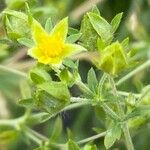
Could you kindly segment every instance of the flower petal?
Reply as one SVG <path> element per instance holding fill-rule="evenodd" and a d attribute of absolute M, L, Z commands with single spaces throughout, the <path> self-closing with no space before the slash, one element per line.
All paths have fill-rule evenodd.
<path fill-rule="evenodd" d="M 61 64 L 62 60 L 62 56 L 60 57 L 52 57 L 44 56 L 40 50 L 36 47 L 34 47 L 28 50 L 28 55 L 29 55 L 35 59 L 39 60 L 37 61 L 44 64 L 50 64 L 54 65 Z"/>
<path fill-rule="evenodd" d="M 73 55 L 82 51 L 86 51 L 87 50 L 83 47 L 79 45 L 75 44 L 65 44 L 64 49 L 64 53 L 62 54 L 66 57 Z"/>
<path fill-rule="evenodd" d="M 41 24 L 36 21 L 34 21 L 32 27 L 31 31 L 33 39 L 36 43 L 40 43 L 44 40 L 45 40 L 46 37 L 48 37 L 48 35 L 41 25 Z"/>
<path fill-rule="evenodd" d="M 42 56 L 41 51 L 38 51 L 40 50 L 36 47 L 34 47 L 28 50 L 28 55 L 29 55 L 34 58 L 37 58 Z"/>
<path fill-rule="evenodd" d="M 68 30 L 68 17 L 67 17 L 63 19 L 57 24 L 55 26 L 52 30 L 50 34 L 50 35 L 55 37 L 63 41 L 64 43 L 65 41 L 67 36 Z"/>

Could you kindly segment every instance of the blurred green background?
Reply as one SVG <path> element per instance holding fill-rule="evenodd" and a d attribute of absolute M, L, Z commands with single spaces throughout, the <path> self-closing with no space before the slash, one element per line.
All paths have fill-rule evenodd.
<path fill-rule="evenodd" d="M 120 26 L 115 36 L 115 39 L 121 40 L 126 37 L 130 37 L 130 49 L 134 49 L 137 53 L 133 58 L 141 63 L 145 61 L 150 58 L 150 0 L 0 0 L 0 12 L 7 8 L 24 12 L 25 10 L 25 2 L 28 2 L 32 13 L 35 18 L 43 25 L 48 17 L 52 17 L 54 23 L 66 16 L 69 16 L 69 20 L 70 26 L 74 27 L 79 29 L 81 20 L 84 14 L 91 9 L 93 5 L 97 5 L 102 15 L 106 20 L 110 21 L 117 13 L 122 12 L 124 13 L 122 21 Z M 92 128 L 96 128 L 95 130 L 105 129 L 102 118 L 100 118 L 104 115 L 102 111 L 96 111 L 91 107 L 85 107 L 66 112 L 60 114 L 63 121 L 63 133 L 59 141 L 65 142 L 66 136 L 66 132 L 67 128 L 70 128 L 74 134 L 75 139 L 78 140 L 91 136 L 97 133 Z M 22 80 L 19 76 L 0 70 L 0 119 L 16 118 L 20 116 L 24 113 L 25 109 L 16 105 L 16 101 L 21 97 L 20 90 L 20 81 Z M 32 67 L 33 63 L 31 59 L 26 56 L 26 48 L 20 45 L 15 41 L 7 41 L 7 44 L 4 44 L 3 40 L 0 40 L 0 63 L 9 67 L 23 71 L 27 72 Z M 150 68 L 148 68 L 133 77 L 122 85 L 119 89 L 132 92 L 141 92 L 142 88 L 150 83 L 150 79 L 148 73 L 150 76 Z M 133 136 L 133 140 L 136 150 L 149 150 L 150 144 L 149 140 L 150 138 L 150 124 L 148 121 L 138 129 L 132 129 L 131 133 Z M 35 148 L 34 143 L 28 141 L 24 141 L 24 137 L 21 137 L 15 140 L 14 140 L 8 144 L 0 144 L 0 150 L 29 150 Z M 36 126 L 35 129 L 40 132 L 48 136 L 52 131 L 55 118 L 43 124 Z M 84 81 L 86 82 L 86 75 L 88 71 L 92 66 L 89 62 L 81 61 L 79 67 L 80 73 Z M 0 16 L 0 39 L 6 37 L 2 16 L 2 13 Z M 126 148 L 121 140 L 110 149 L 118 149 L 122 150 Z M 98 148 L 101 150 L 105 149 L 103 145 L 103 138 L 96 140 L 96 142 L 99 146 Z M 24 23 L 20 27 L 13 21 L 14 29 L 22 31 Z M 79 91 L 73 86 L 72 91 L 75 96 L 79 95 Z M 127 72 L 123 72 L 120 76 L 123 76 Z M 98 76 L 101 76 L 101 73 L 97 73 Z M 96 72 L 99 71 L 95 68 Z M 129 72 L 130 69 L 126 71 Z"/>

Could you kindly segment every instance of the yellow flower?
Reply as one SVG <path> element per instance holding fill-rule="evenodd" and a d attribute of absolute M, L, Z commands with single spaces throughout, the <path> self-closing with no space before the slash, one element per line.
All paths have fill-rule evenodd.
<path fill-rule="evenodd" d="M 50 34 L 47 33 L 37 21 L 34 21 L 32 27 L 32 36 L 35 43 L 35 45 L 33 48 L 29 49 L 28 54 L 29 55 L 34 58 L 38 60 L 38 62 L 45 64 L 49 64 L 53 65 L 60 64 L 63 60 L 63 59 L 86 49 L 81 46 L 76 44 L 66 43 L 65 42 L 67 36 L 68 28 L 68 18 L 65 18 L 59 22 L 52 30 Z"/>

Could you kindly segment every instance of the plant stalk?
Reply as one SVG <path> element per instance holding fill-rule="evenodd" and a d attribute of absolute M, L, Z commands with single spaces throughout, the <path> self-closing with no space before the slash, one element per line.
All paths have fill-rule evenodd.
<path fill-rule="evenodd" d="M 87 142 L 92 141 L 101 137 L 104 137 L 106 135 L 106 131 L 101 133 L 100 133 L 96 135 L 90 137 L 79 141 L 76 143 L 80 144 L 83 144 Z"/>
<path fill-rule="evenodd" d="M 127 149 L 130 150 L 134 150 L 134 148 L 130 134 L 127 122 L 125 122 L 122 127 L 126 142 Z M 109 76 L 110 84 L 111 84 L 114 95 L 118 100 L 118 96 L 116 86 L 114 80 L 111 76 Z M 119 101 L 117 103 L 118 110 L 121 117 L 124 117 L 124 110 L 123 110 L 121 105 Z"/>
<path fill-rule="evenodd" d="M 147 61 L 132 71 L 119 80 L 116 84 L 116 86 L 119 86 L 120 85 L 124 82 L 130 78 L 134 75 L 141 71 L 149 66 L 150 66 L 150 60 Z"/>
<path fill-rule="evenodd" d="M 3 65 L 0 65 L 0 70 L 12 73 L 20 76 L 20 77 L 27 78 L 27 75 L 23 72 L 13 69 Z"/>

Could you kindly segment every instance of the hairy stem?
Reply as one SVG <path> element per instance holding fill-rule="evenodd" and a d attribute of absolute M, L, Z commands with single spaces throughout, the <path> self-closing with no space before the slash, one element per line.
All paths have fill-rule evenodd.
<path fill-rule="evenodd" d="M 117 121 L 121 120 L 119 116 L 106 104 L 105 103 L 101 103 L 103 104 L 101 105 L 103 109 L 109 116 L 115 120 L 119 120 Z"/>
<path fill-rule="evenodd" d="M 37 143 L 39 145 L 43 144 L 42 143 L 42 140 L 37 137 L 32 133 L 31 132 L 30 130 L 26 129 L 25 132 L 26 136 Z"/>
<path fill-rule="evenodd" d="M 141 65 L 139 66 L 135 69 L 126 75 L 117 82 L 116 85 L 117 86 L 121 85 L 121 84 L 130 78 L 134 75 L 141 71 L 149 66 L 150 66 L 150 60 L 147 61 Z"/>
<path fill-rule="evenodd" d="M 133 144 L 132 141 L 129 130 L 127 122 L 125 122 L 122 127 L 126 142 L 127 149 L 130 150 L 134 150 Z M 109 76 L 110 84 L 111 84 L 114 95 L 114 97 L 115 95 L 118 100 L 118 98 L 117 90 L 115 84 L 115 83 L 112 77 Z M 124 112 L 121 105 L 119 101 L 117 103 L 117 108 L 118 106 L 119 114 L 122 116 L 120 117 L 124 117 Z"/>
<path fill-rule="evenodd" d="M 80 89 L 82 92 L 87 94 L 88 95 L 93 95 L 93 93 L 83 82 L 79 80 L 79 81 L 76 82 L 76 84 Z"/>
<path fill-rule="evenodd" d="M 101 133 L 100 133 L 96 135 L 92 136 L 88 138 L 86 138 L 77 142 L 78 144 L 82 144 L 87 142 L 92 141 L 101 137 L 104 137 L 106 135 L 106 131 Z"/>
<path fill-rule="evenodd" d="M 8 67 L 6 66 L 0 65 L 0 70 L 12 73 L 20 76 L 24 78 L 28 77 L 27 76 L 24 72 L 19 71 Z"/>

